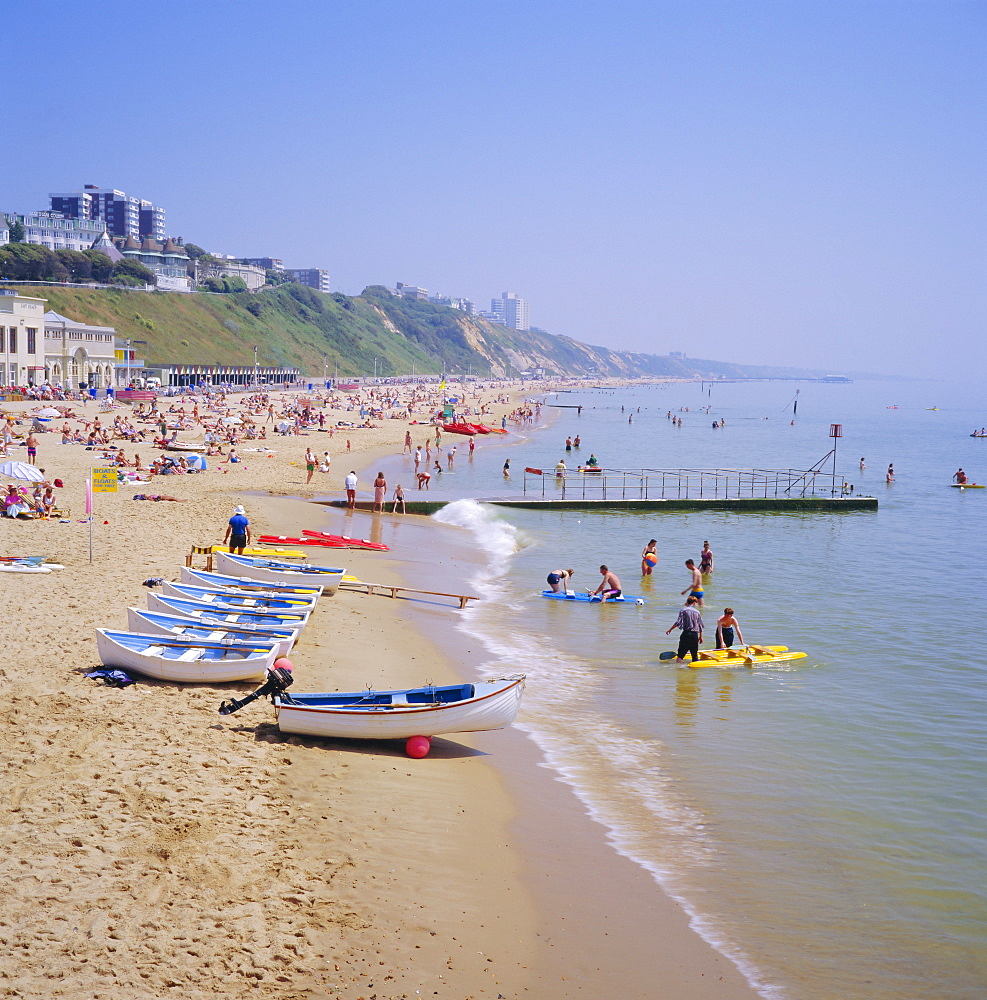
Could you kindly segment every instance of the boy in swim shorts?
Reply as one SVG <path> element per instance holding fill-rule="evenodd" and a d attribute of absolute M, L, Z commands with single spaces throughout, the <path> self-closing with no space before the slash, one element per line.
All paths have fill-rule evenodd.
<path fill-rule="evenodd" d="M 742 645 L 744 641 L 739 624 L 735 618 L 733 608 L 726 607 L 721 617 L 717 620 L 716 635 L 716 649 L 728 649 L 732 647 L 736 636 Z"/>
<path fill-rule="evenodd" d="M 687 593 L 692 597 L 696 598 L 699 607 L 704 607 L 704 593 L 701 573 L 696 567 L 693 559 L 687 559 L 684 564 L 689 570 L 692 576 L 691 585 L 681 592 L 684 597 Z"/>

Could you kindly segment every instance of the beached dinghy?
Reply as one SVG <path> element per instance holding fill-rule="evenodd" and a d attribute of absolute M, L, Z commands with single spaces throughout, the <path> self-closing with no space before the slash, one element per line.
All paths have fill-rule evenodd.
<path fill-rule="evenodd" d="M 300 629 L 288 627 L 238 625 L 185 617 L 129 607 L 128 612 L 128 628 L 134 632 L 155 635 L 167 635 L 213 642 L 222 642 L 226 640 L 249 643 L 258 642 L 264 643 L 273 642 L 277 644 L 277 652 L 279 656 L 287 655 L 297 639 Z"/>
<path fill-rule="evenodd" d="M 304 586 L 293 584 L 279 584 L 247 577 L 235 577 L 181 566 L 181 583 L 213 589 L 219 588 L 246 591 L 265 591 L 271 593 L 310 598 L 319 598 L 324 590 L 321 585 Z"/>
<path fill-rule="evenodd" d="M 147 596 L 148 610 L 234 625 L 248 625 L 282 627 L 301 629 L 307 622 L 308 614 L 300 612 L 280 612 L 261 609 L 226 607 L 149 592 Z"/>
<path fill-rule="evenodd" d="M 0 571 L 16 573 L 49 573 L 54 569 L 65 568 L 60 564 L 46 562 L 46 556 L 0 556 Z"/>
<path fill-rule="evenodd" d="M 97 629 L 97 646 L 100 659 L 105 666 L 134 671 L 162 680 L 208 683 L 262 679 L 277 657 L 277 642 L 262 643 L 205 642 L 201 640 Z"/>
<path fill-rule="evenodd" d="M 309 565 L 300 565 L 273 560 L 242 556 L 226 553 L 218 553 L 216 557 L 218 570 L 229 575 L 241 575 L 264 581 L 284 584 L 291 583 L 303 585 L 321 585 L 327 593 L 333 594 L 338 588 L 345 572 L 345 568 Z"/>
<path fill-rule="evenodd" d="M 327 737 L 377 739 L 406 739 L 413 736 L 432 736 L 447 733 L 485 731 L 504 727 L 512 723 L 517 716 L 524 687 L 524 676 L 452 686 L 434 686 L 378 692 L 370 690 L 350 693 L 282 694 L 274 698 L 279 729 L 283 732 Z"/>
<path fill-rule="evenodd" d="M 215 604 L 227 607 L 297 613 L 309 615 L 314 609 L 317 599 L 298 596 L 284 596 L 264 591 L 238 591 L 221 588 L 211 588 L 165 581 L 161 586 L 164 594 L 211 605 Z"/>

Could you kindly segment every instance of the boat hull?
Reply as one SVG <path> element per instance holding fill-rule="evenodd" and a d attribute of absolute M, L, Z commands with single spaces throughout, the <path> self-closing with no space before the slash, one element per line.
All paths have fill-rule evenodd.
<path fill-rule="evenodd" d="M 307 585 L 322 585 L 324 593 L 334 594 L 338 588 L 346 569 L 339 567 L 294 567 L 278 565 L 276 561 L 260 560 L 255 561 L 249 557 L 242 558 L 228 554 L 220 553 L 216 557 L 218 570 L 225 574 L 248 577 L 253 579 L 280 584 Z"/>
<path fill-rule="evenodd" d="M 198 640 L 184 640 L 180 638 L 119 632 L 97 629 L 97 648 L 101 662 L 108 667 L 134 671 L 156 679 L 192 683 L 218 683 L 246 680 L 262 680 L 276 658 L 276 644 L 200 644 Z"/>
<path fill-rule="evenodd" d="M 501 681 L 481 682 L 467 686 L 473 688 L 474 696 L 446 704 L 422 705 L 395 703 L 369 705 L 365 707 L 325 704 L 329 699 L 366 698 L 367 692 L 286 696 L 274 698 L 279 729 L 287 733 L 337 738 L 372 739 L 406 739 L 412 736 L 432 736 L 450 733 L 494 730 L 510 725 L 519 713 L 525 678 L 519 677 Z M 377 697 L 396 696 L 400 698 L 425 689 L 408 690 L 378 693 Z"/>
<path fill-rule="evenodd" d="M 128 610 L 128 628 L 133 632 L 155 635 L 167 635 L 183 638 L 189 638 L 221 643 L 225 638 L 240 642 L 275 642 L 277 656 L 286 656 L 297 639 L 299 629 L 250 626 L 211 622 L 143 610 L 131 606 Z"/>

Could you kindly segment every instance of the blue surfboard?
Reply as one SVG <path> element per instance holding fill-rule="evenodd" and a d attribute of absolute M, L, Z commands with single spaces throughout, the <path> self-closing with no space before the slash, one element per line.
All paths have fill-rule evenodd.
<path fill-rule="evenodd" d="M 574 602 L 593 603 L 597 604 L 604 603 L 599 595 L 595 596 L 585 593 L 568 594 L 561 592 L 543 591 L 541 596 L 552 599 Z M 639 602 L 647 603 L 646 599 L 626 594 L 616 598 L 608 598 L 605 604 L 630 604 L 635 605 Z"/>

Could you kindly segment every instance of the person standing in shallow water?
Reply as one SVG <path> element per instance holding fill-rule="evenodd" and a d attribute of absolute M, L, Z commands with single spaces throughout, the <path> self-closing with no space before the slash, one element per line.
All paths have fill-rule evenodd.
<path fill-rule="evenodd" d="M 700 556 L 700 563 L 699 568 L 701 575 L 712 573 L 714 560 L 712 551 L 710 550 L 708 541 L 704 541 L 702 550 Z"/>
<path fill-rule="evenodd" d="M 651 576 L 654 568 L 657 564 L 658 560 L 656 539 L 651 539 L 642 553 L 642 577 Z"/>
<path fill-rule="evenodd" d="M 692 577 L 691 585 L 681 592 L 683 596 L 687 594 L 695 598 L 700 608 L 704 606 L 704 593 L 701 573 L 696 567 L 692 559 L 685 560 L 685 565 L 690 572 Z"/>
<path fill-rule="evenodd" d="M 687 600 L 686 605 L 680 611 L 675 623 L 666 632 L 667 636 L 676 628 L 682 629 L 674 663 L 683 663 L 687 652 L 691 657 L 693 663 L 699 659 L 699 646 L 703 640 L 704 623 L 698 608 L 698 600 L 691 595 Z"/>

